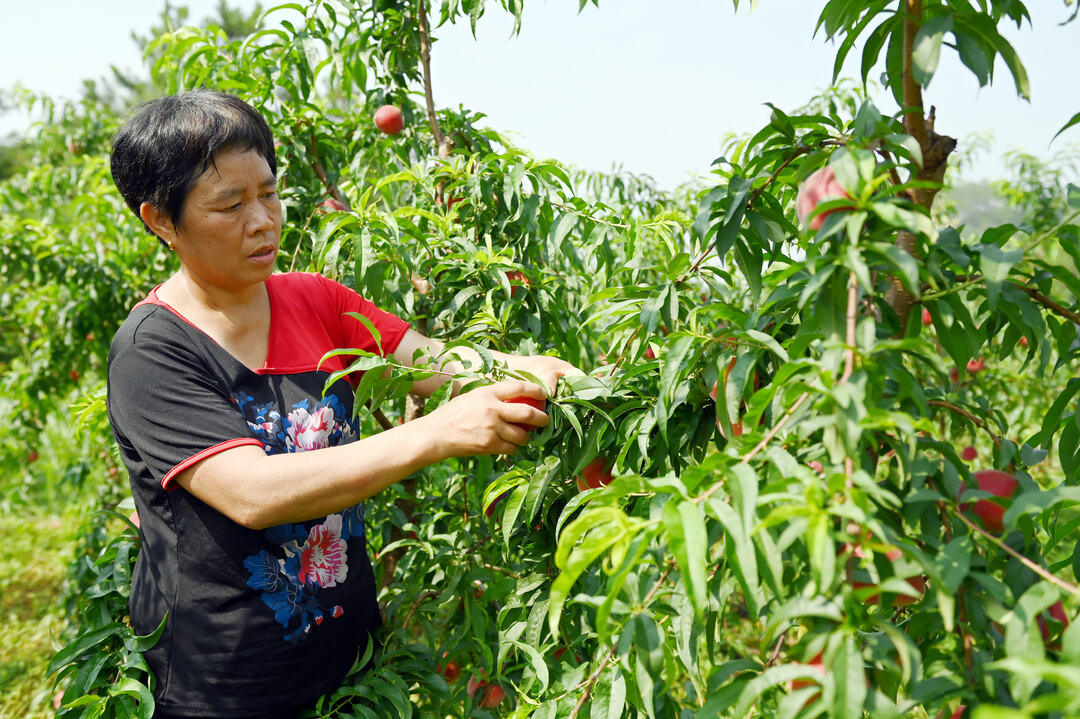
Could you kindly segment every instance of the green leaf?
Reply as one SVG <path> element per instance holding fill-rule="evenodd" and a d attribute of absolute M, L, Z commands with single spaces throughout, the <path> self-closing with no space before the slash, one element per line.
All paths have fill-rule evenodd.
<path fill-rule="evenodd" d="M 861 719 L 867 694 L 867 684 L 862 656 L 853 636 L 847 634 L 843 644 L 833 657 L 829 665 L 834 690 L 830 716 L 842 719 Z"/>
<path fill-rule="evenodd" d="M 147 686 L 132 678 L 125 678 L 118 683 L 109 688 L 109 696 L 130 696 L 138 702 L 138 712 L 136 716 L 140 719 L 151 719 L 154 713 L 155 703 L 152 694 Z"/>
<path fill-rule="evenodd" d="M 661 355 L 661 370 L 659 388 L 660 395 L 670 402 L 674 398 L 676 388 L 685 369 L 687 356 L 694 347 L 695 336 L 685 333 L 674 333 L 670 336 L 667 350 Z"/>
<path fill-rule="evenodd" d="M 662 515 L 669 539 L 669 545 L 686 583 L 689 597 L 699 619 L 703 617 L 706 606 L 706 554 L 708 547 L 708 540 L 701 508 L 694 502 L 668 500 L 664 505 Z"/>
<path fill-rule="evenodd" d="M 1011 504 L 1003 517 L 1002 522 L 1006 528 L 1011 527 L 1015 524 L 1017 518 L 1022 515 L 1042 513 L 1054 505 L 1065 502 L 1072 504 L 1080 504 L 1080 487 L 1059 486 L 1048 490 L 1037 489 L 1033 491 L 1025 492 L 1013 498 Z"/>
<path fill-rule="evenodd" d="M 76 660 L 83 654 L 98 645 L 121 633 L 125 629 L 121 623 L 111 623 L 99 628 L 91 630 L 80 635 L 72 642 L 67 645 L 55 654 L 44 674 L 49 677 L 62 667 Z"/>
<path fill-rule="evenodd" d="M 1051 143 L 1060 135 L 1067 130 L 1072 127 L 1080 123 L 1080 113 L 1077 113 L 1064 125 L 1057 131 L 1051 140 Z"/>
<path fill-rule="evenodd" d="M 995 39 L 995 47 L 1004 60 L 1012 75 L 1018 95 L 1024 99 L 1030 101 L 1030 84 L 1026 69 L 1020 60 L 1018 55 L 1012 45 L 998 34 Z"/>
<path fill-rule="evenodd" d="M 640 520 L 632 521 L 617 507 L 595 507 L 587 510 L 567 526 L 560 537 L 555 556 L 555 564 L 561 571 L 550 587 L 549 626 L 553 636 L 558 636 L 558 626 L 560 615 L 570 589 L 584 570 L 617 543 L 626 540 L 629 533 L 640 524 Z"/>
<path fill-rule="evenodd" d="M 992 67 L 990 61 L 982 47 L 976 39 L 958 27 L 954 32 L 958 53 L 962 63 L 976 76 L 980 87 L 986 86 L 990 82 Z"/>
<path fill-rule="evenodd" d="M 1002 286 L 1007 279 L 1011 268 L 1022 260 L 1024 254 L 1022 250 L 1006 250 L 995 244 L 980 244 L 975 247 L 981 257 L 981 267 L 986 280 L 988 305 L 991 312 L 996 308 Z"/>
<path fill-rule="evenodd" d="M 601 676 L 600 680 L 595 684 L 591 702 L 589 719 L 621 719 L 624 715 L 626 692 L 626 684 L 619 666 L 615 664 L 607 669 Z"/>
<path fill-rule="evenodd" d="M 914 77 L 921 86 L 927 87 L 935 72 L 939 63 L 941 47 L 945 32 L 951 31 L 953 27 L 953 19 L 952 15 L 932 17 L 923 23 L 915 37 L 912 57 L 914 68 Z"/>
<path fill-rule="evenodd" d="M 546 691 L 549 685 L 550 680 L 547 662 L 537 649 L 530 645 L 519 641 L 511 641 L 510 644 L 525 654 L 530 666 L 535 674 L 541 685 L 539 689 L 540 692 Z"/>
<path fill-rule="evenodd" d="M 706 509 L 711 516 L 719 521 L 727 533 L 729 541 L 725 550 L 737 580 L 743 588 L 746 601 L 752 613 L 756 613 L 759 608 L 759 598 L 761 594 L 758 577 L 756 557 L 753 544 L 743 528 L 743 524 L 735 510 L 720 497 L 714 494 L 706 502 Z"/>

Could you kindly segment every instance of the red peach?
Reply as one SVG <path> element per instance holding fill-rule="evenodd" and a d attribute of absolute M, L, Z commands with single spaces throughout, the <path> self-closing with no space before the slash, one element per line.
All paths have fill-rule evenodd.
<path fill-rule="evenodd" d="M 525 404 L 543 412 L 546 407 L 546 400 L 541 400 L 523 396 L 519 396 L 503 400 L 508 403 L 518 403 Z M 531 431 L 537 428 L 536 426 L 520 423 L 511 423 L 527 431 Z"/>
<path fill-rule="evenodd" d="M 390 135 L 396 135 L 400 133 L 404 126 L 404 120 L 401 110 L 395 106 L 391 105 L 384 105 L 376 110 L 373 120 L 377 128 L 384 133 Z"/>
<path fill-rule="evenodd" d="M 481 707 L 488 708 L 495 708 L 502 702 L 506 695 L 502 687 L 496 684 L 488 685 L 482 698 L 479 703 Z"/>
<path fill-rule="evenodd" d="M 992 469 L 979 471 L 974 473 L 978 489 L 989 493 L 997 497 L 1006 498 L 1011 497 L 1019 485 L 1015 477 L 1000 470 Z M 1005 508 L 989 499 L 980 499 L 975 502 L 974 512 L 981 520 L 986 530 L 990 532 L 1000 533 L 1004 530 L 1003 519 Z M 960 508 L 963 512 L 970 508 L 970 503 L 963 503 Z M 960 488 L 961 494 L 965 488 L 962 482 Z"/>
<path fill-rule="evenodd" d="M 318 208 L 319 214 L 325 214 L 332 211 L 348 211 L 348 208 L 341 202 L 334 198 L 330 197 L 325 199 L 319 204 Z"/>
<path fill-rule="evenodd" d="M 612 481 L 612 477 L 607 459 L 603 457 L 598 457 L 584 467 L 583 474 L 577 478 L 577 487 L 582 491 L 608 485 Z"/>
<path fill-rule="evenodd" d="M 811 174 L 801 185 L 796 198 L 796 212 L 800 222 L 805 222 L 817 206 L 824 202 L 852 197 L 836 179 L 831 166 L 825 166 Z M 854 206 L 845 206 L 816 215 L 810 220 L 808 226 L 809 230 L 818 230 L 823 224 L 827 216 L 840 209 L 849 209 Z"/>

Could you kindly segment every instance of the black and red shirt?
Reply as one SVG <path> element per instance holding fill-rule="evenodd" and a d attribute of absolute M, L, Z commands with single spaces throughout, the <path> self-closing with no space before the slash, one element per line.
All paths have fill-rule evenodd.
<path fill-rule="evenodd" d="M 173 483 L 176 475 L 196 462 L 235 446 L 256 445 L 271 455 L 347 444 L 358 439 L 358 424 L 353 414 L 353 386 L 343 378 L 324 390 L 328 375 L 346 366 L 347 356 L 320 361 L 329 350 L 346 347 L 388 354 L 395 349 L 409 326 L 341 285 L 314 273 L 273 274 L 266 282 L 271 310 L 268 354 L 263 368 L 250 369 L 152 293 L 132 310 L 114 338 L 109 357 L 108 416 L 128 471 L 141 526 L 142 545 L 132 581 L 130 607 L 135 631 L 150 634 L 168 614 L 164 635 L 145 656 L 156 678 L 155 697 L 159 708 L 172 714 L 252 716 L 303 703 L 334 688 L 353 664 L 369 633 L 381 625 L 373 574 L 367 553 L 362 503 L 325 517 L 258 530 L 244 528 Z M 379 341 L 362 322 L 346 313 L 361 314 L 374 325 Z"/>

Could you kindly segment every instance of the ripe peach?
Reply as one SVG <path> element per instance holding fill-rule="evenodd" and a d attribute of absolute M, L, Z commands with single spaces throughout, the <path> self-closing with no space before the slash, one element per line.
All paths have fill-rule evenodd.
<path fill-rule="evenodd" d="M 597 488 L 608 485 L 611 482 L 612 478 L 608 461 L 605 457 L 598 457 L 584 467 L 583 474 L 577 478 L 577 485 L 580 491 Z"/>
<path fill-rule="evenodd" d="M 546 400 L 533 399 L 529 397 L 520 396 L 503 400 L 508 403 L 518 403 L 525 404 L 541 411 L 545 411 L 546 405 Z M 512 423 L 527 431 L 531 431 L 537 428 L 536 426 L 520 423 Z"/>
<path fill-rule="evenodd" d="M 502 702 L 506 695 L 505 690 L 500 686 L 496 684 L 490 684 L 486 689 L 482 698 L 479 703 L 481 707 L 488 708 L 495 708 Z"/>
<path fill-rule="evenodd" d="M 510 295 L 513 297 L 517 295 L 521 287 L 529 287 L 531 284 L 530 280 L 520 271 L 516 270 L 512 270 L 505 273 L 507 279 L 511 287 Z"/>
<path fill-rule="evenodd" d="M 332 211 L 348 211 L 347 207 L 335 198 L 329 197 L 324 200 L 319 204 L 318 208 L 319 214 L 325 214 Z"/>
<path fill-rule="evenodd" d="M 379 130 L 388 135 L 397 135 L 402 131 L 404 124 L 404 120 L 401 110 L 395 106 L 391 105 L 384 105 L 377 109 L 374 115 L 374 123 Z"/>
<path fill-rule="evenodd" d="M 852 198 L 846 190 L 836 179 L 831 166 L 825 166 L 811 174 L 801 185 L 796 198 L 796 212 L 800 222 L 806 222 L 813 211 L 820 203 L 839 199 Z M 823 224 L 827 216 L 840 209 L 848 209 L 854 206 L 844 206 L 817 215 L 809 220 L 808 228 L 812 230 L 818 230 Z"/>
<path fill-rule="evenodd" d="M 978 489 L 989 493 L 997 497 L 1006 498 L 1011 497 L 1019 486 L 1015 477 L 1002 471 L 993 469 L 979 471 L 974 473 Z M 1005 511 L 1004 507 L 988 499 L 980 499 L 975 502 L 974 512 L 982 522 L 986 530 L 990 532 L 1000 533 L 1004 530 L 1003 517 Z M 970 508 L 970 503 L 963 503 L 960 508 L 964 512 Z M 964 486 L 961 482 L 960 492 L 964 492 Z"/>

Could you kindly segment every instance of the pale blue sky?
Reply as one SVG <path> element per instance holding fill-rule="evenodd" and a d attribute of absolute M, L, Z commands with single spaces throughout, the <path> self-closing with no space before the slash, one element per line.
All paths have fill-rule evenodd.
<path fill-rule="evenodd" d="M 727 132 L 744 133 L 756 130 L 769 119 L 765 101 L 791 111 L 830 82 L 834 48 L 812 34 L 822 0 L 762 0 L 754 13 L 734 13 L 729 0 L 604 0 L 577 13 L 577 0 L 529 0 L 520 37 L 508 38 L 510 25 L 502 11 L 492 11 L 481 21 L 474 41 L 466 24 L 437 30 L 432 62 L 436 103 L 443 106 L 463 105 L 487 113 L 492 127 L 509 132 L 537 155 L 601 170 L 618 164 L 626 170 L 651 174 L 666 188 L 707 170 Z M 1008 73 L 999 60 L 995 86 L 981 89 L 951 51 L 944 51 L 942 66 L 926 93 L 927 102 L 938 105 L 938 131 L 964 139 L 981 132 L 993 133 L 996 144 L 970 169 L 970 178 L 1000 176 L 1002 155 L 1006 150 L 1021 149 L 1046 157 L 1070 143 L 1080 143 L 1080 126 L 1066 133 L 1049 149 L 1050 138 L 1080 107 L 1080 90 L 1071 75 L 1080 64 L 1080 22 L 1058 26 L 1068 13 L 1061 0 L 1029 0 L 1035 28 L 1009 32 L 1031 76 L 1032 103 L 1018 99 Z M 8 31 L 0 48 L 0 88 L 18 83 L 58 95 L 75 96 L 83 78 L 104 76 L 110 63 L 133 69 L 141 64 L 129 31 L 145 32 L 155 20 L 160 6 L 149 0 L 44 1 L 0 0 Z M 193 19 L 209 14 L 217 0 L 190 0 Z M 0 117 L 0 133 L 25 125 L 25 118 Z M 881 98 L 881 109 L 895 112 L 891 99 Z M 251 7 L 251 0 L 238 0 L 232 4 Z"/>

